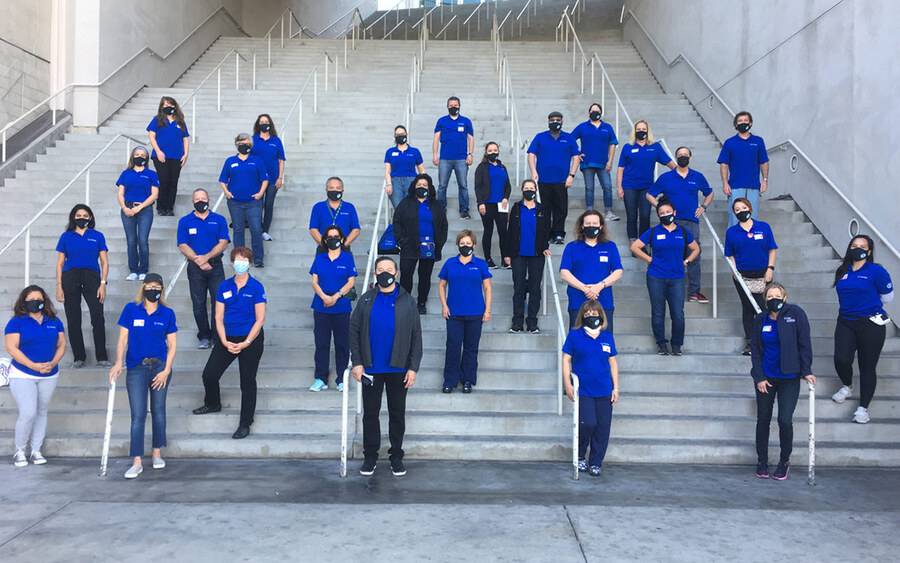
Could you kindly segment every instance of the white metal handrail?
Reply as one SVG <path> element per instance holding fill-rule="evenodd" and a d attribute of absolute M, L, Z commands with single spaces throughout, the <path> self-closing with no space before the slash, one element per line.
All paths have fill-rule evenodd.
<path fill-rule="evenodd" d="M 453 16 L 444 26 L 435 36 L 435 39 L 439 38 L 450 26 L 453 22 L 457 19 L 458 15 L 453 15 Z"/>
<path fill-rule="evenodd" d="M 363 19 L 360 12 L 360 7 L 367 3 L 367 0 L 364 0 L 340 16 L 320 31 L 316 32 L 311 32 L 314 36 L 319 37 L 349 16 L 351 17 L 351 22 L 358 16 L 361 20 Z"/>
<path fill-rule="evenodd" d="M 580 382 L 579 378 L 573 371 L 571 374 L 573 389 L 573 402 L 572 425 L 572 445 L 573 479 L 579 480 L 578 458 L 579 444 L 579 433 L 580 429 L 579 424 L 580 396 L 579 398 Z"/>
<path fill-rule="evenodd" d="M 552 256 L 545 256 L 545 263 L 547 271 L 546 276 L 550 281 L 550 286 L 556 315 L 557 329 L 557 414 L 561 416 L 563 411 L 563 402 L 564 390 L 562 380 L 562 350 L 565 339 L 566 333 L 565 323 L 562 310 L 556 278 L 556 271 L 553 265 L 553 261 Z"/>
<path fill-rule="evenodd" d="M 562 36 L 566 53 L 569 49 L 569 39 L 571 36 L 572 50 L 572 71 L 575 72 L 578 68 L 578 54 L 581 55 L 580 75 L 581 83 L 580 89 L 583 95 L 585 88 L 585 68 L 588 64 L 589 59 L 586 55 L 568 12 L 564 10 L 561 15 L 561 20 L 558 27 L 564 33 L 557 33 L 558 38 Z"/>
<path fill-rule="evenodd" d="M 398 0 L 393 6 L 385 11 L 381 16 L 376 19 L 370 24 L 363 29 L 364 37 L 366 32 L 368 32 L 376 25 L 380 22 L 384 21 L 384 33 L 387 34 L 387 17 L 392 11 L 397 11 L 397 19 L 399 23 L 399 5 L 408 0 Z M 374 32 L 371 33 L 369 38 L 373 38 Z"/>
<path fill-rule="evenodd" d="M 194 142 L 197 142 L 199 135 L 197 128 L 197 112 L 196 103 L 201 90 L 214 73 L 216 76 L 216 111 L 221 112 L 222 71 L 222 67 L 234 54 L 235 66 L 235 90 L 240 90 L 240 60 L 248 61 L 247 57 L 243 56 L 237 49 L 231 49 L 221 60 L 201 81 L 183 102 L 191 101 L 191 132 L 194 137 Z M 252 59 L 252 86 L 255 90 L 256 82 L 256 54 L 253 50 Z"/>
<path fill-rule="evenodd" d="M 389 38 L 393 33 L 395 31 L 400 27 L 406 22 L 406 19 L 403 19 L 398 22 L 397 22 L 395 26 L 388 31 L 386 33 L 381 39 L 384 40 Z"/>
<path fill-rule="evenodd" d="M 414 30 L 417 27 L 430 16 L 432 12 L 433 12 L 441 6 L 437 4 L 425 13 L 423 15 L 416 23 L 411 26 Z"/>

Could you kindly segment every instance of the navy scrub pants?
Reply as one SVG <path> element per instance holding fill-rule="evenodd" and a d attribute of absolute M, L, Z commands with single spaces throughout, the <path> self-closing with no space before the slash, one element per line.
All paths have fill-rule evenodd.
<path fill-rule="evenodd" d="M 590 456 L 588 460 L 588 466 L 602 466 L 608 446 L 613 406 L 609 396 L 603 397 L 592 397 L 580 396 L 579 401 L 579 459 L 585 459 L 587 454 L 588 446 L 590 446 Z"/>
<path fill-rule="evenodd" d="M 443 387 L 456 388 L 460 382 L 476 385 L 479 346 L 482 330 L 482 316 L 467 316 L 451 317 L 447 321 L 447 335 Z"/>
<path fill-rule="evenodd" d="M 329 371 L 329 354 L 331 347 L 332 335 L 334 340 L 335 374 L 335 381 L 338 385 L 343 382 L 343 374 L 349 363 L 350 354 L 349 345 L 349 335 L 350 313 L 328 314 L 329 313 L 314 312 L 315 365 L 315 378 L 327 384 Z"/>

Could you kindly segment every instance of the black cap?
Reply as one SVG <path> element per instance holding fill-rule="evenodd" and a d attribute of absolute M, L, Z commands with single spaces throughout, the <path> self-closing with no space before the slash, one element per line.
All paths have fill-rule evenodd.
<path fill-rule="evenodd" d="M 142 283 L 146 284 L 156 282 L 163 286 L 163 280 L 162 276 L 156 273 L 147 273 Z"/>
<path fill-rule="evenodd" d="M 563 118 L 563 114 L 557 111 L 553 111 L 548 115 L 548 119 L 558 118 L 562 119 Z"/>

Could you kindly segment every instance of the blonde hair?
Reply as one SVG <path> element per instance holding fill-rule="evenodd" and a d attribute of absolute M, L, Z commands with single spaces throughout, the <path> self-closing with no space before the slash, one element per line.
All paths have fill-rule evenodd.
<path fill-rule="evenodd" d="M 143 292 L 145 288 L 146 280 L 140 284 L 136 295 L 134 299 L 134 303 L 138 304 L 142 304 L 144 301 Z M 164 283 L 160 283 L 161 294 L 159 304 L 167 306 L 165 298 L 165 288 Z"/>
<path fill-rule="evenodd" d="M 781 284 L 773 281 L 766 285 L 763 295 L 767 298 L 770 291 L 773 290 L 779 290 L 782 294 L 782 298 L 787 302 L 788 293 L 785 287 Z"/>
<path fill-rule="evenodd" d="M 641 119 L 635 122 L 629 136 L 629 142 L 633 145 L 636 141 L 635 133 L 636 127 L 640 124 L 644 124 L 647 128 L 647 137 L 645 141 L 648 145 L 654 143 L 655 141 L 653 134 L 652 129 L 649 124 L 646 120 Z"/>

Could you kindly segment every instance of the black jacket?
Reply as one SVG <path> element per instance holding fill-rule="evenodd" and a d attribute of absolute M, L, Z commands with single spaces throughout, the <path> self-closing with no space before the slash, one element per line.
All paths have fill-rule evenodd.
<path fill-rule="evenodd" d="M 400 248 L 400 258 L 419 258 L 419 203 L 414 194 L 414 185 L 411 185 L 407 197 L 403 199 L 394 212 L 393 220 L 394 232 L 397 243 Z M 435 199 L 435 192 L 431 187 L 428 202 L 432 214 L 435 233 L 435 261 L 441 261 L 441 251 L 447 240 L 448 228 L 445 209 L 442 204 Z"/>
<path fill-rule="evenodd" d="M 488 162 L 483 161 L 476 168 L 474 179 L 474 189 L 476 200 L 479 205 L 485 203 L 490 197 L 491 188 L 490 179 L 490 167 L 493 165 Z M 503 199 L 509 199 L 511 191 L 511 185 L 509 181 L 509 175 L 507 169 L 507 179 L 504 191 Z M 506 171 L 506 167 L 498 160 L 498 165 Z"/>
<path fill-rule="evenodd" d="M 510 206 L 507 231 L 506 243 L 507 247 L 502 255 L 510 257 L 515 257 L 519 256 L 520 243 L 521 239 L 521 208 L 524 202 L 520 201 Z M 549 248 L 550 228 L 549 218 L 541 203 L 536 203 L 536 210 L 535 249 L 536 255 L 540 255 Z"/>
<path fill-rule="evenodd" d="M 395 306 L 395 330 L 390 362 L 392 366 L 415 371 L 419 370 L 423 352 L 421 325 L 416 303 L 404 289 L 399 288 Z M 359 300 L 351 315 L 350 322 L 350 351 L 353 366 L 361 365 L 369 368 L 372 364 L 370 341 L 370 319 L 375 298 L 380 290 L 376 287 L 366 292 Z"/>
<path fill-rule="evenodd" d="M 786 374 L 791 374 L 795 373 L 804 376 L 811 374 L 812 350 L 808 317 L 803 309 L 796 305 L 787 303 L 779 313 L 776 321 L 780 345 L 781 371 Z M 764 320 L 768 313 L 764 311 L 755 317 L 750 340 L 752 367 L 751 375 L 756 384 L 766 379 L 763 369 L 763 348 L 761 340 L 761 333 Z"/>

